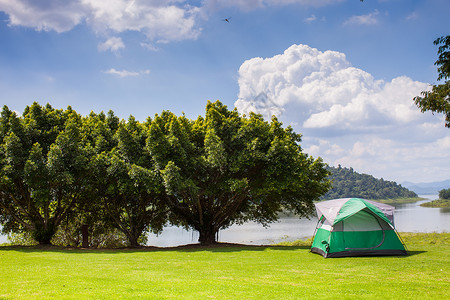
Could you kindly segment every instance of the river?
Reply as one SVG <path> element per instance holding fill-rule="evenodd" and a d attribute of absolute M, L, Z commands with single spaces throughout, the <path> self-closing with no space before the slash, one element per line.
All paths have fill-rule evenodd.
<path fill-rule="evenodd" d="M 223 242 L 238 243 L 254 245 L 260 245 L 276 243 L 283 241 L 293 241 L 299 239 L 306 239 L 313 236 L 317 220 L 314 216 L 311 220 L 305 219 L 299 219 L 295 217 L 283 217 L 277 222 L 272 224 L 267 228 L 253 222 L 249 222 L 242 225 L 234 225 L 227 229 L 220 231 L 218 241 Z M 396 229 L 400 232 L 445 232 L 450 230 L 450 208 L 429 208 L 420 206 L 421 203 L 436 199 L 438 195 L 421 195 L 420 197 L 427 199 L 416 203 L 400 204 L 395 204 L 396 209 L 394 219 Z M 181 228 L 174 226 L 166 226 L 160 235 L 149 234 L 148 241 L 148 245 L 162 247 L 169 247 L 193 243 L 196 243 L 198 239 L 198 233 L 193 231 L 187 231 Z M 7 241 L 6 236 L 0 234 L 0 244 Z"/>

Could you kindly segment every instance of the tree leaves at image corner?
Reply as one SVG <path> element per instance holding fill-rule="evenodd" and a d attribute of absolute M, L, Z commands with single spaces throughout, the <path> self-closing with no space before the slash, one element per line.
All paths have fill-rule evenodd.
<path fill-rule="evenodd" d="M 422 112 L 430 111 L 433 113 L 443 113 L 445 117 L 445 127 L 450 128 L 450 81 L 446 79 L 450 78 L 450 35 L 448 36 L 444 36 L 437 38 L 434 42 L 435 45 L 440 45 L 438 51 L 438 59 L 435 63 L 438 67 L 438 81 L 443 80 L 447 80 L 443 83 L 438 85 L 432 85 L 430 91 L 425 91 L 421 92 L 421 96 L 414 97 L 414 102 Z"/>

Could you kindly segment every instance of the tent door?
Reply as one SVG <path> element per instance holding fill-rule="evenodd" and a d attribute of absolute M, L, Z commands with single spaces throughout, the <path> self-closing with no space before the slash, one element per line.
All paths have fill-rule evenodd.
<path fill-rule="evenodd" d="M 377 217 L 362 209 L 361 211 L 342 221 L 343 239 L 343 245 L 346 250 L 368 250 L 377 248 L 383 244 L 385 237 L 385 233 Z"/>

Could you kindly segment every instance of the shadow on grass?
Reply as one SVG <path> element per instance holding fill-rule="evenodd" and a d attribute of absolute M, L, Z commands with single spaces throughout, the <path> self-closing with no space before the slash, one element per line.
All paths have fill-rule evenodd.
<path fill-rule="evenodd" d="M 191 245 L 187 245 L 163 249 L 171 251 L 188 252 L 198 252 L 202 251 L 217 252 L 230 252 L 253 251 L 278 250 L 287 250 L 289 251 L 302 249 L 303 250 L 308 250 L 311 248 L 307 246 L 294 246 L 272 245 L 246 245 L 242 244 L 223 243 L 219 243 L 215 244 L 206 246 L 197 244 Z"/>
<path fill-rule="evenodd" d="M 185 252 L 200 252 L 204 251 L 209 252 L 230 252 L 253 251 L 278 250 L 286 250 L 290 251 L 297 250 L 309 250 L 310 246 L 290 246 L 268 245 L 250 245 L 226 243 L 217 243 L 210 245 L 190 244 L 173 247 L 161 247 L 147 246 L 132 248 L 133 247 L 121 248 L 86 248 L 70 247 L 48 246 L 44 246 L 40 245 L 36 246 L 0 246 L 0 251 L 17 251 L 26 253 L 39 252 L 53 252 L 71 254 L 104 254 L 106 253 L 113 254 L 147 252 L 164 252 L 168 251 Z"/>
<path fill-rule="evenodd" d="M 427 251 L 408 251 L 408 255 L 406 256 L 405 257 L 417 255 L 425 253 L 427 253 Z"/>
<path fill-rule="evenodd" d="M 273 245 L 251 245 L 228 243 L 217 243 L 210 245 L 190 244 L 173 247 L 161 247 L 147 246 L 132 248 L 133 247 L 121 248 L 85 248 L 69 247 L 47 246 L 0 246 L 0 251 L 17 251 L 26 253 L 49 252 L 71 254 L 116 254 L 131 253 L 154 252 L 191 252 L 205 252 L 222 253 L 231 252 L 258 251 L 275 250 L 280 251 L 310 250 L 310 246 L 295 246 Z M 408 255 L 400 257 L 405 257 L 419 255 L 428 252 L 426 251 L 408 251 Z"/>

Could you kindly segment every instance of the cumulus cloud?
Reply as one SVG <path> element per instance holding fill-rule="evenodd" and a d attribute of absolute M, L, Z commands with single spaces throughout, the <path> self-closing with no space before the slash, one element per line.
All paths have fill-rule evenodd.
<path fill-rule="evenodd" d="M 239 111 L 246 114 L 252 111 L 260 113 L 268 117 L 273 114 L 278 116 L 288 114 L 305 128 L 361 129 L 368 128 L 377 128 L 399 124 L 407 124 L 420 119 L 422 115 L 411 99 L 421 91 L 428 89 L 428 84 L 415 81 L 407 77 L 398 77 L 389 82 L 374 79 L 372 75 L 362 70 L 351 66 L 343 53 L 332 51 L 320 51 L 305 45 L 293 45 L 282 54 L 269 58 L 254 58 L 246 61 L 240 66 L 238 83 L 240 88 L 238 99 L 235 104 Z"/>
<path fill-rule="evenodd" d="M 278 116 L 283 123 L 292 125 L 295 130 L 304 134 L 302 144 L 305 152 L 315 157 L 320 156 L 329 164 L 335 166 L 353 167 L 356 171 L 399 182 L 407 180 L 414 182 L 423 181 L 437 181 L 450 174 L 450 167 L 441 163 L 450 160 L 450 139 L 447 128 L 443 126 L 443 116 L 422 113 L 414 104 L 413 97 L 428 89 L 429 85 L 404 76 L 397 77 L 389 81 L 375 79 L 370 73 L 352 66 L 343 53 L 332 51 L 323 51 L 304 45 L 292 45 L 281 54 L 267 58 L 254 58 L 246 61 L 240 66 L 238 82 L 240 90 L 235 106 L 242 113 L 247 114 L 251 111 L 263 114 L 267 119 L 272 115 Z"/>
<path fill-rule="evenodd" d="M 9 15 L 9 23 L 12 25 L 17 25 L 35 28 L 40 31 L 46 31 L 53 30 L 60 33 L 71 29 L 75 26 L 80 23 L 86 14 L 86 11 L 79 1 L 61 0 L 63 1 L 30 0 L 0 0 L 0 10 L 3 11 Z"/>
<path fill-rule="evenodd" d="M 99 0 L 63 0 L 59 1 L 37 0 L 0 0 L 0 10 L 9 15 L 9 25 L 18 25 L 30 27 L 40 30 L 62 32 L 70 30 L 84 21 L 91 26 L 96 32 L 103 33 L 112 31 L 118 33 L 126 31 L 135 31 L 142 32 L 149 40 L 157 40 L 161 39 L 171 41 L 197 38 L 200 32 L 196 25 L 196 19 L 200 8 L 187 5 L 185 1 L 173 0 L 166 1 L 120 0 L 103 1 Z"/>
<path fill-rule="evenodd" d="M 150 74 L 150 70 L 135 71 L 121 70 L 117 70 L 113 68 L 110 69 L 104 72 L 105 74 L 109 74 L 118 76 L 122 78 L 127 77 L 134 77 L 142 75 Z"/>
<path fill-rule="evenodd" d="M 175 40 L 194 39 L 199 35 L 200 31 L 195 25 L 195 18 L 200 9 L 185 5 L 178 6 L 185 1 L 134 1 L 118 0 L 112 1 L 86 0 L 82 0 L 82 3 L 88 8 L 91 13 L 87 17 L 87 22 L 93 26 L 96 30 L 101 31 L 112 30 L 116 32 L 122 32 L 128 30 L 143 32 L 150 40 L 157 40 L 161 39 L 173 41 Z"/>
<path fill-rule="evenodd" d="M 111 38 L 110 38 L 103 43 L 99 44 L 98 49 L 101 51 L 107 51 L 109 50 L 116 53 L 121 49 L 126 47 L 125 46 L 121 38 L 117 37 L 113 37 Z"/>

